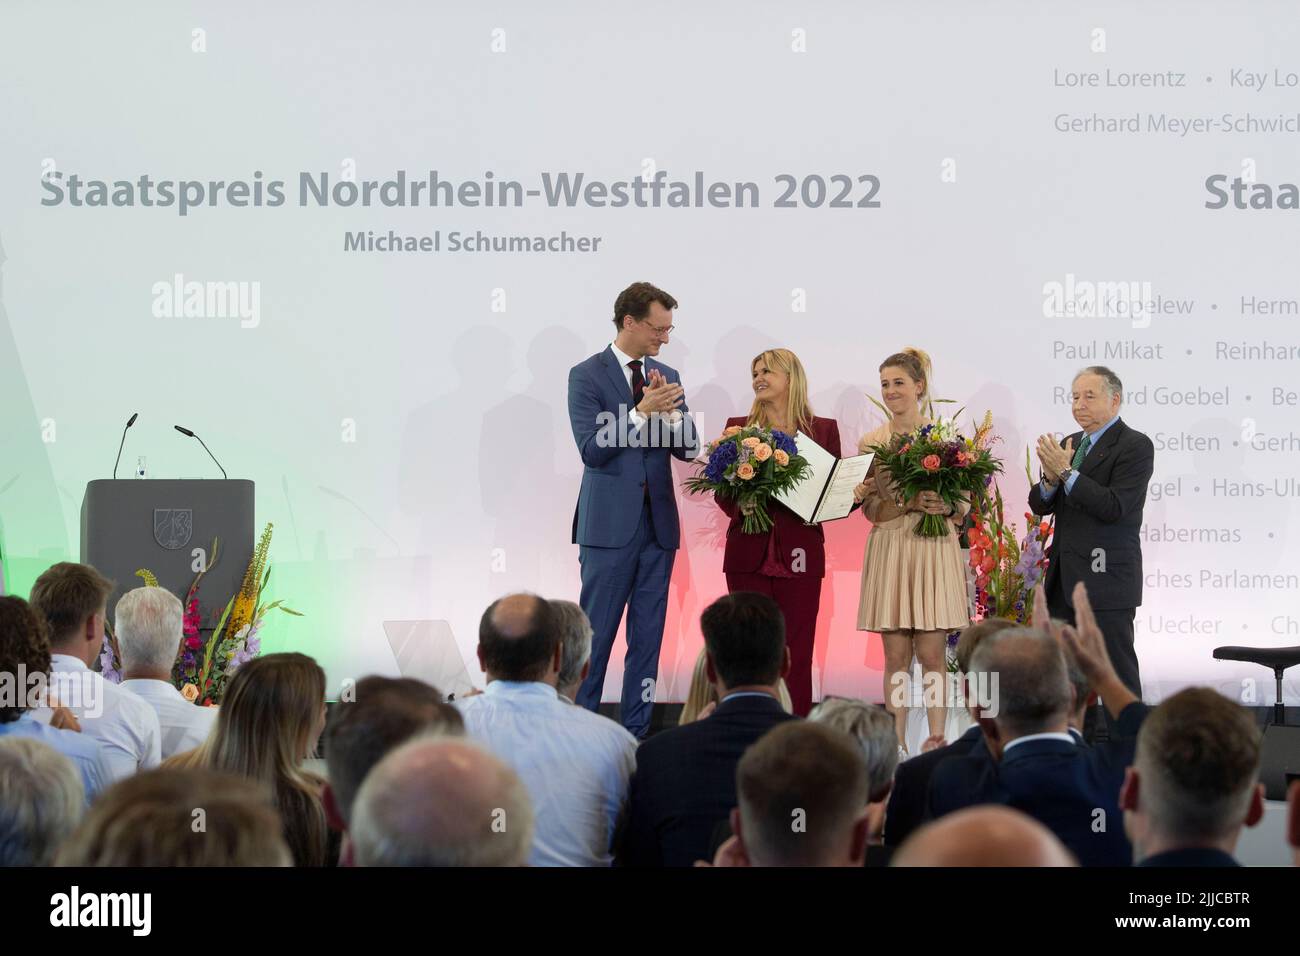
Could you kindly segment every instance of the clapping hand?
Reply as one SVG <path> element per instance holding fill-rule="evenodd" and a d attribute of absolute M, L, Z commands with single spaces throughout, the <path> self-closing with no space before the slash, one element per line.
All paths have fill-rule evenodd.
<path fill-rule="evenodd" d="M 1055 484 L 1058 475 L 1070 466 L 1074 454 L 1073 439 L 1068 438 L 1064 447 L 1060 446 L 1052 435 L 1044 434 L 1039 437 L 1037 444 L 1037 452 L 1041 468 L 1050 484 Z"/>
<path fill-rule="evenodd" d="M 670 412 L 679 407 L 683 400 L 683 390 L 681 385 L 668 383 L 661 371 L 655 369 L 650 372 L 643 397 L 637 408 L 642 414 L 647 415 Z"/>

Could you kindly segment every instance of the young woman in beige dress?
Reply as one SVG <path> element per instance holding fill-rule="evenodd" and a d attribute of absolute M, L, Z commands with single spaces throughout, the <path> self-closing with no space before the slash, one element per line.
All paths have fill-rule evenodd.
<path fill-rule="evenodd" d="M 886 469 L 873 467 L 865 481 L 855 489 L 855 496 L 863 505 L 863 513 L 873 525 L 865 548 L 857 629 L 881 633 L 885 656 L 884 695 L 886 709 L 893 714 L 900 748 L 904 748 L 913 654 L 920 663 L 927 687 L 935 687 L 926 697 L 927 704 L 934 698 L 934 690 L 946 691 L 946 635 L 969 624 L 966 577 L 956 532 L 940 537 L 920 537 L 914 533 L 924 513 L 949 515 L 958 523 L 970 508 L 963 500 L 955 510 L 936 493 L 925 491 L 904 502 Z M 860 453 L 889 440 L 893 434 L 907 433 L 933 422 L 921 411 L 929 405 L 930 358 L 920 350 L 909 348 L 888 357 L 880 366 L 882 400 L 890 414 L 890 422 L 864 435 L 859 442 Z M 926 708 L 930 735 L 944 738 L 946 694 L 940 693 L 938 706 Z"/>

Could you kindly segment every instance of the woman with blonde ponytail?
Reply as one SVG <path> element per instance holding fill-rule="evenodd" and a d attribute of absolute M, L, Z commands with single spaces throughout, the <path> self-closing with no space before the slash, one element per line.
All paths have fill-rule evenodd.
<path fill-rule="evenodd" d="M 893 713 L 900 749 L 906 752 L 905 735 L 913 655 L 919 661 L 927 686 L 946 688 L 946 633 L 969 625 L 966 577 L 957 534 L 925 538 L 914 533 L 924 514 L 946 514 L 958 523 L 970 508 L 966 502 L 952 510 L 937 493 L 925 491 L 904 502 L 886 470 L 874 468 L 854 494 L 873 526 L 865 548 L 857 629 L 881 633 L 885 656 L 884 693 L 886 709 Z M 860 438 L 859 451 L 929 424 L 931 367 L 928 355 L 919 349 L 907 348 L 886 358 L 880 365 L 881 397 L 891 420 Z M 926 706 L 930 735 L 944 738 L 946 715 L 941 694 L 938 706 Z"/>

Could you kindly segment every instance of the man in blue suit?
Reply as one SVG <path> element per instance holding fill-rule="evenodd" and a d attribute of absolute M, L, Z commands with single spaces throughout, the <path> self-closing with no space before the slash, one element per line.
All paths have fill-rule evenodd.
<path fill-rule="evenodd" d="M 649 283 L 638 281 L 619 294 L 614 307 L 615 338 L 612 344 L 571 369 L 568 384 L 568 407 L 571 426 L 584 467 L 573 527 L 573 542 L 579 545 L 582 584 L 580 603 L 593 628 L 590 670 L 575 702 L 594 711 L 600 702 L 608 660 L 619 624 L 627 608 L 626 653 L 621 701 L 621 722 L 635 736 L 642 739 L 649 729 L 671 570 L 681 536 L 670 457 L 690 460 L 698 455 L 698 442 L 677 371 L 655 360 L 661 347 L 668 342 L 677 300 Z"/>
<path fill-rule="evenodd" d="M 1015 628 L 987 636 L 976 648 L 969 667 L 977 676 L 996 675 L 999 684 L 983 689 L 991 694 L 973 707 L 992 760 L 961 756 L 944 761 L 933 771 L 928 792 L 928 816 L 935 817 L 975 804 L 998 803 L 1023 811 L 1048 827 L 1085 866 L 1129 866 L 1133 857 L 1119 801 L 1126 771 L 1133 761 L 1137 734 L 1149 710 L 1125 685 L 1108 656 L 1105 640 L 1090 606 L 1086 587 L 1079 581 L 1071 597 L 1078 628 L 1050 621 L 1045 630 Z M 1071 691 L 1063 648 L 1105 704 L 1114 723 L 1112 740 L 1094 747 L 1083 746 L 1069 731 L 1070 710 L 1076 694 Z M 1047 601 L 1041 585 L 1035 596 L 1034 621 L 1047 621 Z"/>

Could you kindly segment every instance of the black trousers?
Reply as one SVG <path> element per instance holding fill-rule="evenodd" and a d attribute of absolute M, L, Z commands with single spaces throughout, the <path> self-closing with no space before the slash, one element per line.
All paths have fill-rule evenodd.
<path fill-rule="evenodd" d="M 1134 641 L 1134 622 L 1137 608 L 1124 609 L 1094 610 L 1094 615 L 1103 636 L 1108 655 L 1119 677 L 1126 687 L 1141 698 L 1140 672 Z M 1073 608 L 1066 604 L 1058 576 L 1047 592 L 1049 613 L 1055 618 L 1077 625 Z M 1110 736 L 1102 729 L 1109 727 L 1104 705 L 1089 709 L 1082 732 L 1089 742 L 1099 736 Z"/>

